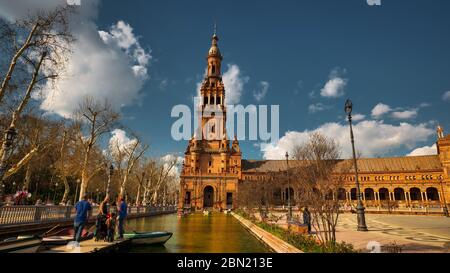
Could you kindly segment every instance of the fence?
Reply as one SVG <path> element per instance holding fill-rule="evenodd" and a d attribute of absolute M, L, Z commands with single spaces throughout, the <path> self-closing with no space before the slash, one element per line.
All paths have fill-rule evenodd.
<path fill-rule="evenodd" d="M 5 206 L 0 208 L 0 228 L 8 226 L 27 224 L 34 224 L 70 221 L 74 219 L 76 213 L 73 206 Z M 147 216 L 164 213 L 171 213 L 176 212 L 176 206 L 128 206 L 128 215 L 133 216 Z M 92 211 L 91 217 L 95 217 L 98 212 L 98 206 L 95 206 Z"/>

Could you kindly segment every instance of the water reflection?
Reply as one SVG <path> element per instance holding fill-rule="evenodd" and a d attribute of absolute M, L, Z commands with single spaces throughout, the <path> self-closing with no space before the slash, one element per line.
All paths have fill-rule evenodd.
<path fill-rule="evenodd" d="M 163 246 L 134 246 L 129 249 L 125 250 L 130 252 L 159 253 L 261 253 L 268 252 L 268 249 L 244 228 L 233 216 L 221 213 L 217 213 L 207 216 L 200 213 L 196 213 L 179 219 L 176 215 L 166 215 L 147 218 L 133 219 L 128 221 L 126 229 L 140 231 L 169 231 L 174 233 L 173 237 Z"/>

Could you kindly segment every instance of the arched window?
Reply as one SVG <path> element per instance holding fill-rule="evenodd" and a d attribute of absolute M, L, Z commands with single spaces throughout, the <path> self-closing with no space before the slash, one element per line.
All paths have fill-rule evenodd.
<path fill-rule="evenodd" d="M 214 64 L 213 66 L 212 64 L 212 70 L 211 68 L 212 74 L 215 74 L 216 69 Z"/>
<path fill-rule="evenodd" d="M 426 191 L 428 199 L 428 200 L 433 201 L 439 201 L 439 196 L 438 191 L 437 189 L 433 187 L 429 187 L 429 189 L 428 187 Z"/>

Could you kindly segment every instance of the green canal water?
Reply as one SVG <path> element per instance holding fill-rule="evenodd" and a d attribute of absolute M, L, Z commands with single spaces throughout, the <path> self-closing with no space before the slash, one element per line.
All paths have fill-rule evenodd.
<path fill-rule="evenodd" d="M 132 219 L 127 222 L 126 230 L 131 231 L 168 231 L 174 233 L 171 239 L 163 246 L 133 246 L 123 251 L 137 253 L 260 253 L 269 252 L 268 248 L 257 239 L 248 231 L 231 215 L 227 215 L 223 213 L 214 213 L 206 217 L 201 213 L 195 213 L 184 217 L 179 218 L 175 214 L 136 219 Z"/>

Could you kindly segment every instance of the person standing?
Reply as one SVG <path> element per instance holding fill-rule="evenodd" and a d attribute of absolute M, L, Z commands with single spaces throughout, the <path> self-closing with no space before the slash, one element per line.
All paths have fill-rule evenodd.
<path fill-rule="evenodd" d="M 303 211 L 303 221 L 304 225 L 307 225 L 308 230 L 308 234 L 312 233 L 311 232 L 311 215 L 308 209 L 308 207 L 305 207 Z"/>
<path fill-rule="evenodd" d="M 127 205 L 123 196 L 120 196 L 118 202 L 118 209 L 117 207 L 118 213 L 118 227 L 119 239 L 123 239 L 124 229 L 124 223 L 126 219 L 127 215 Z"/>
<path fill-rule="evenodd" d="M 91 205 L 87 200 L 87 196 L 85 194 L 80 201 L 76 203 L 75 207 L 76 211 L 76 215 L 74 223 L 74 241 L 79 242 L 81 241 L 82 232 L 87 221 L 89 215 L 92 210 L 92 206 Z"/>

